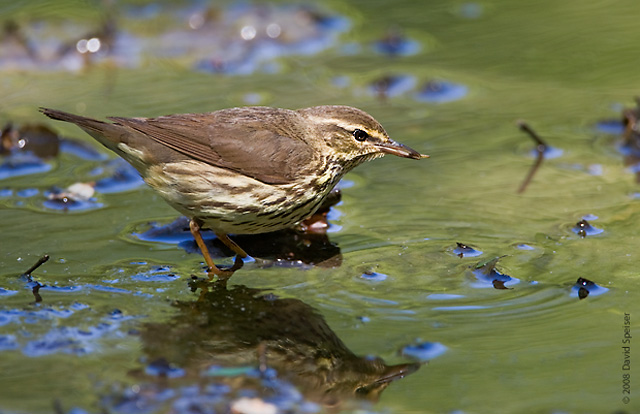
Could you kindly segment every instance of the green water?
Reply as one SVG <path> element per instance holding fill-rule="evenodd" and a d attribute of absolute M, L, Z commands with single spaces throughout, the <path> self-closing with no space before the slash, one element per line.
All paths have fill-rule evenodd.
<path fill-rule="evenodd" d="M 343 261 L 337 268 L 261 268 L 250 263 L 232 277 L 230 284 L 269 289 L 281 298 L 295 298 L 320 312 L 333 331 L 355 355 L 380 355 L 389 365 L 411 361 L 398 351 L 417 340 L 443 343 L 449 350 L 412 374 L 388 386 L 371 410 L 393 412 L 539 413 L 639 411 L 640 393 L 636 384 L 636 338 L 631 341 L 631 371 L 622 371 L 624 313 L 631 314 L 631 335 L 640 338 L 636 223 L 640 216 L 639 186 L 615 149 L 619 138 L 596 131 L 595 122 L 618 117 L 640 92 L 638 3 L 629 0 L 592 2 L 543 0 L 538 2 L 502 1 L 473 3 L 482 9 L 479 18 L 465 18 L 459 14 L 465 3 L 444 1 L 414 2 L 331 1 L 326 7 L 351 19 L 352 29 L 340 36 L 340 43 L 359 43 L 362 51 L 345 55 L 335 47 L 315 55 L 284 57 L 281 73 L 232 76 L 197 73 L 168 59 L 151 59 L 137 69 L 120 69 L 112 77 L 102 65 L 79 73 L 3 71 L 0 76 L 0 122 L 47 122 L 36 107 L 53 107 L 95 116 L 147 116 L 183 112 L 201 112 L 245 104 L 243 97 L 252 92 L 264 97 L 260 104 L 291 108 L 323 104 L 344 104 L 360 107 L 375 116 L 395 139 L 431 156 L 429 160 L 416 161 L 387 157 L 356 169 L 346 177 L 353 185 L 345 189 L 330 240 L 340 247 Z M 128 332 L 176 318 L 175 300 L 194 302 L 199 297 L 186 286 L 191 274 L 201 275 L 200 258 L 174 245 L 139 241 L 130 234 L 150 221 L 170 222 L 178 215 L 147 187 L 130 192 L 97 195 L 104 208 L 74 213 L 52 212 L 41 209 L 42 195 L 25 199 L 21 205 L 0 198 L 0 287 L 19 293 L 0 297 L 0 309 L 28 311 L 67 308 L 76 301 L 90 306 L 70 316 L 36 323 L 8 323 L 0 327 L 0 334 L 39 337 L 55 326 L 94 327 L 116 308 L 126 316 L 114 330 L 91 341 L 87 355 L 60 353 L 28 357 L 20 349 L 0 351 L 0 412 L 51 412 L 52 401 L 98 413 L 98 401 L 113 384 L 130 385 L 136 381 L 130 372 L 142 368 L 148 343 Z M 415 75 L 418 85 L 435 78 L 467 85 L 469 92 L 462 100 L 440 104 L 418 103 L 410 92 L 383 101 L 364 92 L 369 83 L 386 74 Z M 0 180 L 0 188 L 43 190 L 82 181 L 97 164 L 63 154 L 48 173 Z M 96 21 L 100 11 L 96 4 L 66 2 L 54 5 L 0 3 L 0 15 L 27 21 L 28 16 Z M 532 163 L 532 141 L 515 126 L 523 118 L 554 147 L 564 150 L 562 157 L 546 160 L 523 195 L 516 192 Z M 367 45 L 395 26 L 422 45 L 418 54 L 391 58 L 372 53 Z M 521 281 L 508 290 L 474 287 L 473 265 L 503 254 L 497 269 Z M 40 283 L 61 287 L 86 286 L 78 291 L 43 291 L 40 305 L 18 276 L 45 253 L 53 258 L 33 274 Z M 177 280 L 158 283 L 134 280 L 131 276 L 160 264 L 170 266 Z M 579 300 L 570 290 L 580 276 L 610 290 Z M 599 217 L 591 223 L 605 232 L 581 239 L 570 228 L 586 214 Z M 485 252 L 478 258 L 460 258 L 451 252 L 460 241 Z M 92 142 L 73 126 L 49 123 L 62 134 Z M 379 282 L 366 281 L 359 276 L 370 268 L 389 277 Z M 623 394 L 622 374 L 631 374 L 631 395 Z M 110 286 L 139 294 L 91 289 L 88 285 Z M 348 76 L 348 87 L 335 86 L 334 77 Z M 449 299 L 434 299 L 433 294 L 460 295 Z M 516 249 L 517 244 L 528 244 L 533 250 Z"/>

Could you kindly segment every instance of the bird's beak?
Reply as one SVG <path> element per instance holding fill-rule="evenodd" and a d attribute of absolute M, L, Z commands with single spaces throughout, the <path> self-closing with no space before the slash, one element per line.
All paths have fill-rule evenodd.
<path fill-rule="evenodd" d="M 394 155 L 401 157 L 415 159 L 429 158 L 429 155 L 421 154 L 409 147 L 389 139 L 389 140 L 384 142 L 376 143 L 376 145 L 381 152 L 385 154 L 389 154 Z"/>
<path fill-rule="evenodd" d="M 422 365 L 418 363 L 412 363 L 410 364 L 404 364 L 389 366 L 386 367 L 384 373 L 377 379 L 376 383 L 389 383 L 398 379 L 400 379 L 417 371 Z"/>

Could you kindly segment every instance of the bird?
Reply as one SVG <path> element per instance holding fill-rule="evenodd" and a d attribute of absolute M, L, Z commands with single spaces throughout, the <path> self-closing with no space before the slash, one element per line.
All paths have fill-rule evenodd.
<path fill-rule="evenodd" d="M 390 138 L 384 128 L 373 116 L 355 107 L 339 105 L 323 105 L 294 110 L 262 106 L 235 107 L 204 113 L 175 114 L 150 118 L 108 117 L 109 122 L 42 107 L 40 111 L 51 119 L 73 123 L 132 165 L 148 185 L 176 210 L 190 219 L 189 228 L 206 262 L 208 278 L 226 279 L 242 266 L 248 254 L 227 235 L 236 234 L 257 234 L 289 228 L 313 214 L 344 175 L 358 165 L 388 154 L 416 160 L 429 157 Z M 237 255 L 231 268 L 218 267 L 213 263 L 200 231 L 204 228 L 211 229 L 219 239 Z"/>

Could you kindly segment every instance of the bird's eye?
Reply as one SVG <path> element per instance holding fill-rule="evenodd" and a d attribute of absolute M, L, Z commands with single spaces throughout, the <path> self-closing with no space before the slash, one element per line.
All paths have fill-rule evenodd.
<path fill-rule="evenodd" d="M 369 136 L 370 135 L 366 132 L 360 129 L 355 129 L 353 133 L 353 135 L 356 140 L 361 142 L 366 140 Z"/>

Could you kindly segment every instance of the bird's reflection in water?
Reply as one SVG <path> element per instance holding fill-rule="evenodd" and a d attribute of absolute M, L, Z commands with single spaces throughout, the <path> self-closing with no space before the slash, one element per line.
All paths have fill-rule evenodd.
<path fill-rule="evenodd" d="M 349 400 L 364 399 L 376 402 L 382 391 L 392 382 L 416 371 L 420 365 L 413 363 L 388 366 L 378 357 L 360 357 L 351 352 L 329 327 L 322 316 L 311 307 L 298 299 L 280 298 L 260 290 L 237 286 L 227 289 L 224 283 L 193 287 L 202 289 L 199 300 L 191 302 L 178 302 L 174 305 L 180 312 L 167 322 L 146 324 L 140 333 L 148 363 L 159 361 L 181 370 L 181 380 L 197 380 L 199 384 L 208 379 L 222 381 L 234 390 L 265 388 L 254 375 L 239 375 L 213 378 L 202 374 L 211 371 L 211 367 L 262 367 L 263 371 L 275 370 L 277 377 L 293 384 L 308 399 L 324 406 L 339 407 Z"/>

